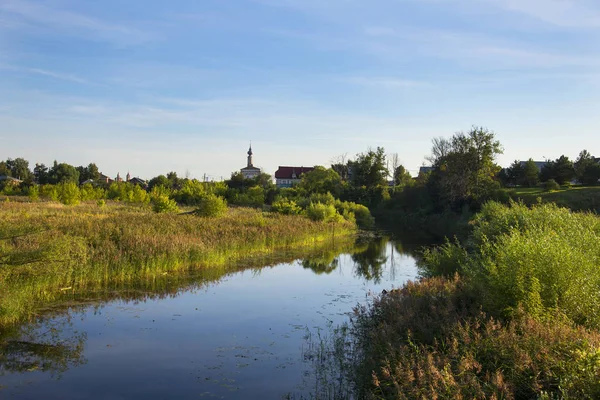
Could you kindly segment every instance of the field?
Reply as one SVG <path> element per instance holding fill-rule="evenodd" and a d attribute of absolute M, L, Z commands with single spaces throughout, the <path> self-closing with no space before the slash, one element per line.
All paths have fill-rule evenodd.
<path fill-rule="evenodd" d="M 510 197 L 516 200 L 521 199 L 527 204 L 535 204 L 538 198 L 547 203 L 555 203 L 559 206 L 569 208 L 575 211 L 594 211 L 600 214 L 600 186 L 572 186 L 570 187 L 563 187 L 559 190 L 546 192 L 543 188 L 515 188 L 508 191 Z"/>

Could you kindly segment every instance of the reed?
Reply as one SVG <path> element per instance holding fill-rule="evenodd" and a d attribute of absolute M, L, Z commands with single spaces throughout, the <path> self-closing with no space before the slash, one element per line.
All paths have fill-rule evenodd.
<path fill-rule="evenodd" d="M 204 218 L 191 214 L 158 214 L 151 212 L 147 206 L 134 206 L 111 202 L 100 207 L 95 203 L 85 203 L 75 206 L 65 206 L 55 203 L 31 203 L 3 202 L 0 206 L 0 326 L 15 324 L 35 317 L 40 309 L 60 301 L 66 293 L 83 293 L 97 291 L 116 286 L 125 288 L 140 281 L 151 282 L 166 276 L 182 275 L 198 270 L 212 270 L 218 277 L 238 261 L 261 257 L 281 251 L 301 248 L 354 233 L 356 226 L 345 221 L 331 222 L 315 222 L 304 217 L 282 215 L 244 208 L 230 209 L 226 215 L 218 218 Z"/>

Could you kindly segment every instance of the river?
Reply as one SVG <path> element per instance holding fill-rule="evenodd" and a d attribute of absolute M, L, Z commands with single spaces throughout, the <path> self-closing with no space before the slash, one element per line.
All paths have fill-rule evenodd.
<path fill-rule="evenodd" d="M 350 320 L 353 306 L 366 303 L 383 291 L 398 287 L 418 275 L 415 259 L 397 243 L 384 237 L 363 241 L 340 254 L 304 258 L 268 266 L 243 269 L 209 281 L 191 278 L 167 291 L 134 293 L 124 290 L 48 315 L 35 324 L 24 326 L 19 337 L 9 343 L 0 359 L 0 399 L 196 399 L 200 397 L 235 399 L 319 398 L 322 384 L 316 376 L 312 351 L 329 338 L 333 328 Z"/>

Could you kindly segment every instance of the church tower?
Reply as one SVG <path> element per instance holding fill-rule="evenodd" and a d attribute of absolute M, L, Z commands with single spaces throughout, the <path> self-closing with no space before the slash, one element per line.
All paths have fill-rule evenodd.
<path fill-rule="evenodd" d="M 251 144 L 250 145 L 249 149 L 247 153 L 248 154 L 247 163 L 247 167 L 249 168 L 253 167 L 253 160 L 252 158 L 253 154 Z"/>

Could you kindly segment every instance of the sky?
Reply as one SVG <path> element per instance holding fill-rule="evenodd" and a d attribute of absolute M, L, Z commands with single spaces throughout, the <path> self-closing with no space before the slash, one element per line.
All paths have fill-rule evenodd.
<path fill-rule="evenodd" d="M 497 162 L 506 166 L 516 159 L 554 159 L 564 154 L 574 159 L 583 148 L 600 157 L 600 0 L 175 0 L 171 1 L 145 0 L 0 0 L 0 159 L 23 157 L 32 163 L 66 162 L 77 166 L 95 162 L 103 173 L 112 176 L 127 174 L 148 178 L 174 170 L 181 176 L 218 180 L 245 166 L 248 147 L 251 140 L 255 165 L 272 174 L 279 165 L 328 165 L 345 153 L 347 158 L 382 145 L 388 153 L 396 153 L 413 176 L 424 163 L 434 137 L 447 137 L 476 125 L 493 130 L 505 149 Z"/>

